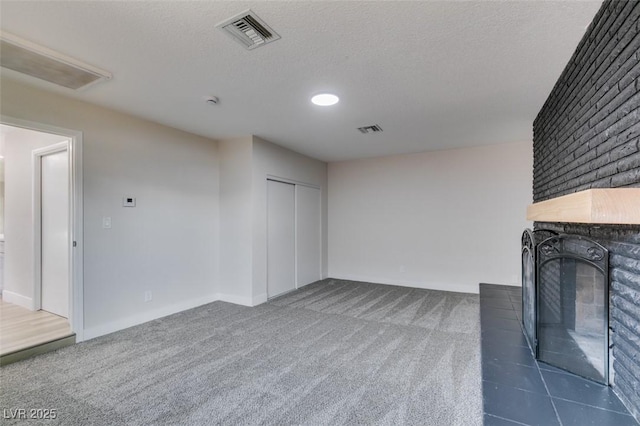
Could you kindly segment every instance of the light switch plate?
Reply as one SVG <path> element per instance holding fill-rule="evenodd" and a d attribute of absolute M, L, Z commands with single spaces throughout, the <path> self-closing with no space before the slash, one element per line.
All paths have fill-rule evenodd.
<path fill-rule="evenodd" d="M 126 196 L 123 198 L 123 207 L 135 207 L 136 205 L 136 197 Z"/>

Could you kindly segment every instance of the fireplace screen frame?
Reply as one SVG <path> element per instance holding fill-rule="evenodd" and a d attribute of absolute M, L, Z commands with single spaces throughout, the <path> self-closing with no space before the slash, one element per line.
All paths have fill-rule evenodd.
<path fill-rule="evenodd" d="M 537 298 L 538 285 L 537 278 L 537 249 L 538 243 L 554 236 L 559 236 L 558 232 L 544 228 L 532 230 L 527 228 L 523 233 L 521 239 L 521 272 L 522 294 L 522 301 L 521 320 L 525 336 L 533 355 L 537 357 L 537 307 L 538 303 Z M 525 256 L 531 266 L 531 270 L 527 271 L 525 265 Z M 528 327 L 527 322 L 528 320 L 533 323 L 533 327 Z"/>
<path fill-rule="evenodd" d="M 540 282 L 543 268 L 550 262 L 557 261 L 561 262 L 566 259 L 584 263 L 602 274 L 604 294 L 602 335 L 604 339 L 603 346 L 603 381 L 593 377 L 586 378 L 605 384 L 609 384 L 609 306 L 608 299 L 610 283 L 609 272 L 609 252 L 605 247 L 593 240 L 577 235 L 562 234 L 549 237 L 538 244 L 535 250 L 535 281 L 536 295 L 535 310 L 536 338 L 533 350 L 537 359 L 547 362 L 541 359 L 539 336 L 541 336 L 541 287 Z M 560 286 L 565 285 L 561 281 Z M 557 365 L 563 369 L 567 368 Z M 571 371 L 576 374 L 580 372 Z"/>

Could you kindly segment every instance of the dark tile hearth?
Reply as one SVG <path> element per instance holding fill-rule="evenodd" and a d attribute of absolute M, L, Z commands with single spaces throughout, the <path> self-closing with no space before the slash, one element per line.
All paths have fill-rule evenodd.
<path fill-rule="evenodd" d="M 521 300 L 520 287 L 486 284 L 480 284 L 481 341 L 484 418 L 485 426 L 519 425 L 600 426 L 639 426 L 635 420 L 610 388 L 585 379 L 535 360 L 520 326 L 521 310 Z"/>

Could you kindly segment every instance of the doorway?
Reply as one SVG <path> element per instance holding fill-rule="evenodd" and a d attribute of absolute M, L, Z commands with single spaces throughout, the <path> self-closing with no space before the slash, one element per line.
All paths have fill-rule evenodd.
<path fill-rule="evenodd" d="M 19 167 L 23 175 L 13 177 L 14 181 L 21 179 L 30 181 L 21 183 L 20 198 L 17 190 L 7 186 L 5 236 L 6 262 L 3 301 L 16 305 L 36 313 L 46 311 L 66 320 L 77 342 L 83 340 L 82 233 L 82 170 L 81 159 L 82 133 L 74 131 L 2 116 L 1 121 L 2 128 L 14 131 L 14 147 L 22 143 L 28 163 Z M 10 213 L 12 199 L 16 199 L 29 208 L 29 213 L 19 212 Z M 6 157 L 7 163 L 12 160 Z"/>
<path fill-rule="evenodd" d="M 321 279 L 321 192 L 319 188 L 297 183 L 268 179 L 267 184 L 267 292 L 268 298 L 274 298 Z"/>

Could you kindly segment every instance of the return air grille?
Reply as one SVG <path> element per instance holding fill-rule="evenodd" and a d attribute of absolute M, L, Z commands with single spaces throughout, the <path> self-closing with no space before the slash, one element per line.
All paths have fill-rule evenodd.
<path fill-rule="evenodd" d="M 381 132 L 383 131 L 381 127 L 380 126 L 376 124 L 377 125 L 372 125 L 363 127 L 359 127 L 358 129 L 361 133 L 365 134 L 370 133 Z"/>
<path fill-rule="evenodd" d="M 263 21 L 251 10 L 248 10 L 215 25 L 245 47 L 246 49 L 251 50 L 277 40 L 281 37 Z"/>
<path fill-rule="evenodd" d="M 61 54 L 45 47 L 41 46 L 7 33 L 0 33 L 0 66 L 27 75 L 58 85 L 75 90 L 81 89 L 102 80 L 107 80 L 111 78 L 110 73 Z"/>

